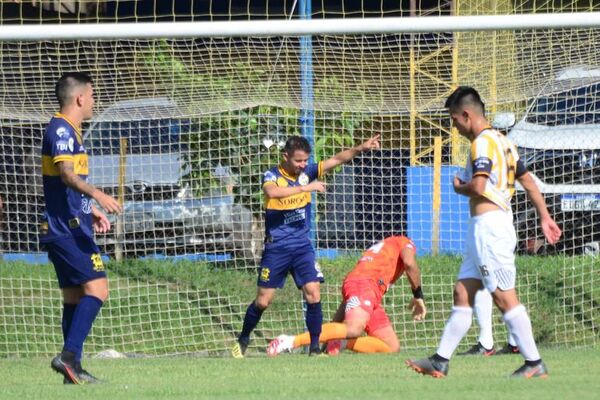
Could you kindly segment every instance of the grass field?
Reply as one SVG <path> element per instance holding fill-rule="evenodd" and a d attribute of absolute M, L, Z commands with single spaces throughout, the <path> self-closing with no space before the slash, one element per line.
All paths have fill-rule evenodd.
<path fill-rule="evenodd" d="M 0 263 L 0 399 L 62 399 L 72 396 L 84 399 L 267 399 L 437 399 L 595 399 L 600 398 L 600 348 L 598 340 L 600 288 L 596 261 L 584 257 L 565 260 L 558 257 L 518 257 L 520 297 L 529 308 L 536 337 L 551 375 L 547 380 L 513 381 L 507 376 L 523 363 L 519 356 L 480 358 L 454 357 L 450 367 L 450 377 L 441 381 L 418 375 L 404 366 L 404 359 L 431 355 L 437 344 L 451 305 L 452 285 L 460 258 L 442 256 L 420 258 L 429 313 L 425 322 L 414 324 L 404 306 L 411 295 L 404 280 L 385 297 L 385 306 L 394 323 L 405 351 L 396 355 L 373 355 L 343 354 L 339 357 L 313 359 L 303 354 L 286 355 L 270 360 L 264 353 L 266 342 L 278 334 L 303 330 L 298 292 L 289 281 L 256 330 L 248 358 L 241 360 L 223 357 L 241 326 L 244 309 L 255 292 L 256 274 L 198 263 L 170 263 L 154 261 L 110 263 L 111 297 L 103 309 L 86 344 L 86 357 L 108 348 L 149 358 L 102 360 L 86 358 L 85 367 L 107 382 L 101 385 L 78 387 L 62 385 L 62 378 L 49 368 L 50 359 L 61 347 L 59 294 L 51 265 L 33 266 L 15 263 Z M 330 284 L 324 287 L 326 320 L 338 302 L 339 290 L 337 286 L 354 261 L 354 257 L 321 263 Z M 498 346 L 505 344 L 503 323 L 495 317 L 495 336 Z M 476 327 L 472 329 L 458 350 L 464 350 L 474 343 Z M 217 357 L 164 356 L 175 353 L 213 355 Z"/>
<path fill-rule="evenodd" d="M 169 262 L 158 260 L 130 260 L 120 263 L 108 263 L 111 293 L 86 343 L 86 353 L 91 355 L 110 348 L 125 353 L 160 356 L 201 353 L 220 356 L 231 346 L 242 325 L 243 314 L 256 293 L 256 274 L 252 271 L 234 270 L 227 265 L 190 262 Z M 597 263 L 591 257 L 565 258 L 557 257 L 518 257 L 519 272 L 517 284 L 521 301 L 528 307 L 537 341 L 544 346 L 588 346 L 599 344 L 600 298 Z M 48 357 L 55 354 L 63 340 L 60 328 L 61 301 L 53 266 L 0 262 L 0 357 Z M 410 289 L 404 277 L 384 296 L 384 306 L 393 323 L 405 350 L 436 347 L 452 304 L 452 289 L 461 257 L 439 256 L 419 258 L 429 316 L 422 322 L 415 325 L 405 307 L 411 297 Z M 302 331 L 304 327 L 300 294 L 290 279 L 261 321 L 255 332 L 252 353 L 263 351 L 269 340 L 280 334 Z M 321 266 L 328 280 L 322 289 L 322 301 L 325 320 L 331 318 L 340 301 L 340 285 L 344 276 L 356 261 L 356 257 L 341 257 L 334 260 L 321 260 Z M 497 311 L 494 318 L 495 337 L 500 347 L 505 337 L 504 325 Z M 466 338 L 464 346 L 473 345 L 475 326 Z"/>
<path fill-rule="evenodd" d="M 537 399 L 597 399 L 600 392 L 600 348 L 574 350 L 562 349 L 543 349 L 543 355 L 552 375 L 547 379 L 518 380 L 508 378 L 509 373 L 521 365 L 522 360 L 520 356 L 472 357 L 456 357 L 452 360 L 448 379 L 437 380 L 419 375 L 404 367 L 404 359 L 411 357 L 422 357 L 424 353 L 409 352 L 392 355 L 364 355 L 345 353 L 338 357 L 310 358 L 303 354 L 284 355 L 271 359 L 264 356 L 243 359 L 178 357 L 170 358 L 105 360 L 88 360 L 86 367 L 107 381 L 103 385 L 75 386 L 62 384 L 62 378 L 49 369 L 49 359 L 12 360 L 0 359 L 0 399 L 55 399 L 74 398 L 111 400 L 126 399 L 274 399 L 405 399 Z"/>

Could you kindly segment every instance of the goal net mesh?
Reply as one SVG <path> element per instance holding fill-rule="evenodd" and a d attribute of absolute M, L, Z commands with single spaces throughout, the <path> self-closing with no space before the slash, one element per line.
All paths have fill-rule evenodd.
<path fill-rule="evenodd" d="M 0 195 L 3 201 L 2 244 L 5 259 L 24 253 L 41 253 L 36 234 L 43 209 L 40 148 L 44 127 L 57 109 L 53 86 L 62 72 L 87 71 L 95 81 L 96 105 L 94 118 L 83 125 L 84 143 L 90 157 L 90 181 L 124 202 L 124 213 L 112 218 L 113 232 L 95 238 L 108 256 L 129 261 L 111 270 L 111 297 L 94 327 L 87 349 L 99 350 L 109 347 L 135 354 L 222 353 L 233 342 L 250 299 L 220 287 L 194 282 L 192 269 L 164 280 L 138 266 L 143 258 L 156 267 L 164 257 L 183 258 L 211 267 L 253 271 L 260 261 L 264 232 L 261 174 L 279 162 L 281 146 L 289 136 L 312 133 L 314 159 L 325 158 L 380 133 L 382 150 L 364 153 L 327 175 L 328 193 L 315 196 L 314 242 L 320 256 L 346 257 L 349 270 L 362 250 L 390 234 L 406 234 L 416 241 L 420 254 L 461 254 L 468 216 L 467 202 L 453 193 L 450 178 L 464 166 L 467 144 L 453 131 L 443 103 L 457 85 L 473 85 L 482 95 L 490 121 L 501 113 L 512 113 L 517 124 L 509 131 L 565 235 L 556 247 L 546 246 L 534 211 L 519 187 L 513 204 L 520 260 L 528 264 L 552 265 L 552 274 L 532 268 L 517 277 L 522 301 L 535 311 L 543 298 L 551 298 L 554 315 L 544 316 L 549 343 L 584 345 L 598 343 L 599 294 L 597 269 L 600 246 L 600 62 L 599 29 L 525 29 L 508 31 L 452 32 L 413 34 L 313 35 L 308 42 L 298 37 L 224 37 L 177 39 L 101 40 L 0 42 Z M 60 346 L 60 300 L 51 270 L 21 272 L 34 266 L 7 267 L 0 279 L 0 356 L 51 354 Z M 65 11 L 50 1 L 3 5 L 2 24 L 92 22 L 200 21 L 298 18 L 296 2 L 262 8 L 238 6 L 238 2 L 209 2 L 200 9 L 126 12 L 125 2 L 86 1 Z M 426 324 L 413 323 L 404 307 L 411 293 L 403 280 L 385 296 L 385 305 L 405 348 L 434 347 L 450 310 L 454 274 L 438 272 L 433 260 L 423 276 L 431 313 Z M 600 11 L 600 6 L 569 1 L 456 1 L 418 2 L 413 15 L 427 16 L 589 11 Z M 290 289 L 294 301 L 264 314 L 257 348 L 275 335 L 304 330 L 301 296 Z M 382 1 L 378 8 L 360 7 L 342 1 L 337 7 L 313 9 L 312 19 L 410 16 L 412 10 Z M 340 282 L 328 282 L 322 290 L 326 319 L 338 308 Z M 504 326 L 495 317 L 496 339 L 503 342 Z M 458 257 L 440 258 L 446 267 L 458 268 Z M 136 264 L 136 276 L 127 269 Z"/>

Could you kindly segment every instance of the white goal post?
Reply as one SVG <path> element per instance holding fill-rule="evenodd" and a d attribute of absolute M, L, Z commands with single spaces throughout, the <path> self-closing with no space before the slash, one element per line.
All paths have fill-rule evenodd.
<path fill-rule="evenodd" d="M 192 38 L 197 37 L 248 37 L 319 35 L 341 35 L 452 32 L 537 29 L 590 28 L 600 26 L 600 12 L 536 14 L 417 17 L 376 18 L 353 18 L 345 19 L 244 21 L 224 22 L 164 22 L 156 23 L 76 24 L 0 26 L 0 41 L 53 40 L 122 39 Z"/>

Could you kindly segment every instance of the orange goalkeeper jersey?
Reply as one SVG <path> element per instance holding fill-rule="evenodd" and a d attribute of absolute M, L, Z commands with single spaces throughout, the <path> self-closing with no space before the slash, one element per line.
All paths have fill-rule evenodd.
<path fill-rule="evenodd" d="M 404 236 L 391 236 L 374 245 L 364 252 L 354 268 L 344 279 L 369 279 L 374 281 L 377 285 L 382 295 L 388 290 L 389 286 L 395 282 L 401 276 L 404 271 L 405 267 L 401 257 L 401 251 L 405 248 L 409 248 L 416 252 L 416 246 L 410 239 Z"/>

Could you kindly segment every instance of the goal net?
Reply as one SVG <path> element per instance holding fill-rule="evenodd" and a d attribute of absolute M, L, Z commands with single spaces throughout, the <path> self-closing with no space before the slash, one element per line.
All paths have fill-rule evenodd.
<path fill-rule="evenodd" d="M 254 270 L 260 259 L 264 230 L 261 173 L 278 163 L 282 144 L 291 134 L 311 137 L 315 159 L 323 159 L 379 133 L 383 149 L 362 154 L 327 176 L 327 193 L 315 196 L 314 243 L 320 257 L 343 259 L 347 271 L 363 249 L 391 234 L 405 234 L 414 239 L 424 260 L 424 282 L 431 312 L 426 324 L 414 324 L 403 309 L 411 294 L 403 281 L 386 296 L 385 303 L 405 349 L 435 345 L 450 309 L 452 288 L 466 231 L 468 204 L 452 192 L 451 177 L 464 166 L 467 144 L 452 130 L 443 103 L 457 85 L 473 85 L 482 94 L 490 121 L 508 132 L 536 180 L 565 235 L 556 247 L 546 245 L 534 211 L 518 187 L 513 206 L 519 242 L 517 251 L 525 268 L 518 278 L 520 296 L 529 309 L 543 310 L 536 323 L 544 327 L 545 343 L 581 345 L 597 344 L 598 290 L 597 257 L 600 252 L 600 62 L 598 27 L 517 29 L 445 30 L 377 32 L 378 25 L 394 17 L 509 14 L 534 16 L 543 12 L 598 12 L 600 6 L 524 1 L 444 1 L 418 2 L 413 10 L 382 3 L 376 8 L 347 6 L 302 11 L 317 22 L 329 18 L 373 18 L 369 33 L 227 35 L 214 32 L 205 36 L 176 34 L 154 38 L 130 38 L 122 22 L 135 23 L 177 21 L 203 22 L 245 20 L 297 20 L 302 12 L 296 2 L 262 9 L 238 6 L 236 2 L 213 2 L 205 9 L 146 11 L 114 8 L 114 2 L 80 2 L 87 5 L 64 13 L 45 2 L 36 5 L 3 5 L 2 29 L 28 23 L 78 24 L 116 22 L 114 38 L 0 40 L 0 116 L 1 122 L 0 195 L 3 201 L 2 245 L 5 261 L 40 251 L 36 231 L 43 208 L 39 150 L 44 127 L 57 108 L 53 85 L 62 73 L 75 70 L 91 73 L 97 102 L 94 118 L 83 126 L 84 142 L 90 157 L 90 181 L 124 202 L 124 214 L 112 218 L 113 232 L 95 238 L 109 257 L 127 261 L 112 265 L 111 296 L 93 331 L 87 348 L 96 351 L 108 348 L 135 354 L 222 354 L 233 341 L 250 298 L 222 282 L 203 283 L 194 277 L 198 269 Z M 30 274 L 32 266 L 17 264 L 0 272 L 0 355 L 52 354 L 60 343 L 58 294 L 51 271 L 45 267 Z M 291 300 L 264 315 L 257 348 L 278 334 L 304 330 L 300 295 L 290 289 Z M 323 289 L 325 317 L 333 315 L 339 301 L 339 282 L 328 282 Z M 504 326 L 495 318 L 496 340 L 503 342 Z M 164 267 L 163 258 L 184 258 L 185 263 Z M 240 278 L 240 285 L 253 286 L 251 273 Z"/>

